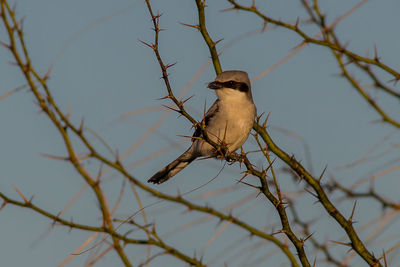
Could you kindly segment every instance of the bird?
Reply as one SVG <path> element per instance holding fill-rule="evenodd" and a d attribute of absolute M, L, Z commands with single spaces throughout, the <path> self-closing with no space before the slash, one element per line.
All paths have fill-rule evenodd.
<path fill-rule="evenodd" d="M 202 122 L 205 127 L 206 134 L 209 140 L 220 145 L 224 145 L 228 153 L 234 152 L 244 144 L 247 139 L 252 128 L 256 112 L 256 108 L 253 101 L 251 89 L 251 84 L 247 72 L 238 70 L 230 70 L 219 73 L 214 81 L 209 83 L 207 87 L 215 91 L 217 96 L 216 100 L 206 113 Z M 214 147 L 203 139 L 203 134 L 200 126 L 196 126 L 192 139 L 192 144 L 185 152 L 176 159 L 156 173 L 148 180 L 149 183 L 160 184 L 168 180 L 187 166 L 197 158 L 202 157 L 217 157 L 217 151 Z"/>

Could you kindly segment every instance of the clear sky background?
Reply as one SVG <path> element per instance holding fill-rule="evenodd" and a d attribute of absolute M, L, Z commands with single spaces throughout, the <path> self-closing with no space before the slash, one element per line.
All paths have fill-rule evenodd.
<path fill-rule="evenodd" d="M 153 42 L 150 17 L 143 1 L 68 0 L 18 0 L 17 14 L 25 19 L 25 37 L 34 67 L 44 75 L 52 65 L 49 86 L 57 103 L 65 112 L 70 108 L 72 121 L 77 124 L 84 117 L 86 126 L 97 132 L 113 149 L 123 153 L 133 146 L 137 149 L 124 160 L 125 165 L 132 164 L 131 173 L 144 182 L 159 169 L 184 151 L 189 141 L 177 135 L 191 135 L 191 123 L 171 112 L 142 143 L 141 139 L 168 111 L 161 106 L 172 104 L 167 100 L 156 100 L 166 95 L 159 67 L 152 50 L 138 41 Z M 328 177 L 334 177 L 345 185 L 373 175 L 399 164 L 400 132 L 388 124 L 378 123 L 379 116 L 339 73 L 340 69 L 328 48 L 310 45 L 277 69 L 253 83 L 253 96 L 259 113 L 270 113 L 270 133 L 277 144 L 289 154 L 293 154 L 318 175 L 328 163 Z M 69 164 L 42 157 L 40 153 L 64 156 L 66 152 L 61 137 L 49 120 L 39 110 L 30 91 L 22 90 L 0 101 L 0 191 L 18 200 L 13 184 L 27 196 L 33 196 L 36 204 L 55 213 L 59 212 L 82 186 L 83 181 Z M 57 266 L 85 241 L 91 234 L 58 226 L 48 232 L 51 221 L 30 211 L 8 205 L 0 213 L 0 261 L 2 266 Z M 194 1 L 173 0 L 169 1 L 152 0 L 153 9 L 163 13 L 159 24 L 165 29 L 160 36 L 160 51 L 165 63 L 177 63 L 169 72 L 173 89 L 177 96 L 210 57 L 207 48 L 199 32 L 178 23 L 196 24 L 197 12 Z M 337 34 L 349 49 L 363 55 L 373 55 L 375 44 L 383 62 L 400 71 L 399 0 L 371 0 L 336 26 Z M 224 51 L 220 58 L 224 70 L 235 69 L 246 70 L 253 79 L 289 54 L 302 40 L 292 31 L 270 27 L 267 31 L 242 38 Z M 242 12 L 219 12 L 231 6 L 225 1 L 208 1 L 206 20 L 209 33 L 215 40 L 224 38 L 217 47 L 221 48 L 239 36 L 262 27 L 262 21 L 253 15 Z M 167 183 L 157 187 L 167 193 L 186 192 L 207 182 L 217 174 L 223 163 L 213 160 L 195 162 Z M 209 107 L 215 99 L 214 93 L 205 87 L 216 76 L 210 65 L 185 93 L 185 97 L 195 96 L 186 104 L 192 115 L 201 120 L 204 103 Z M 203 247 L 216 230 L 216 220 L 194 231 L 190 229 L 168 237 L 168 241 L 179 246 L 187 253 L 201 255 Z M 259 9 L 274 18 L 293 23 L 307 16 L 297 0 L 269 0 L 256 2 Z M 10 64 L 11 54 L 1 46 L 0 51 L 0 96 L 25 83 L 19 69 Z M 277 215 L 263 199 L 255 198 L 238 211 L 255 208 L 244 215 L 250 223 L 259 226 L 279 225 Z M 65 216 L 84 223 L 97 223 L 98 209 L 92 194 L 86 191 Z M 182 216 L 183 208 L 166 209 L 158 225 L 160 233 L 169 233 L 177 226 L 201 217 L 197 214 Z M 359 2 L 352 0 L 319 0 L 329 24 Z M 226 166 L 219 178 L 191 196 L 232 185 L 241 177 L 239 166 Z M 240 239 L 233 227 L 205 249 L 205 262 L 210 261 L 226 247 Z M 399 201 L 399 171 L 391 173 L 376 182 L 376 187 L 390 198 Z M 400 104 L 371 88 L 369 92 L 390 115 L 400 121 Z M 344 234 L 331 219 L 325 219 L 314 230 L 325 232 L 318 238 L 340 239 Z M 358 202 L 359 221 L 367 221 L 378 216 L 381 211 L 374 201 Z M 253 192 L 243 185 L 239 189 L 212 202 L 216 207 L 224 207 Z M 395 239 L 374 243 L 369 247 L 377 253 L 389 248 L 399 240 L 400 224 L 395 220 L 390 230 Z M 325 214 L 308 194 L 301 209 L 304 219 Z M 372 155 L 383 155 L 353 168 L 338 169 L 342 166 L 359 159 L 385 137 L 383 143 L 373 150 Z M 106 187 L 111 202 L 116 200 L 122 182 L 120 177 L 110 175 Z M 123 217 L 138 211 L 131 193 L 124 201 L 117 213 Z M 183 266 L 169 256 L 152 262 L 151 266 Z M 120 266 L 122 262 L 111 252 L 98 266 Z M 146 253 L 145 247 L 132 250 L 130 255 L 137 265 Z M 264 260 L 265 266 L 276 266 L 288 261 L 274 256 Z M 280 182 L 284 190 L 291 191 L 289 175 L 281 174 Z M 73 259 L 67 266 L 83 266 L 86 254 Z M 154 217 L 168 205 L 161 203 L 148 210 Z M 244 256 L 228 262 L 229 266 L 246 266 Z M 163 153 L 143 164 L 139 161 L 162 149 Z M 302 137 L 303 142 L 278 130 L 284 129 Z M 250 137 L 245 146 L 247 150 L 256 148 L 254 140 Z M 303 26 L 311 36 L 319 31 L 315 27 Z M 338 207 L 346 214 L 350 214 L 352 206 L 342 205 Z M 0 26 L 0 40 L 6 41 L 4 26 Z M 311 161 L 306 158 L 304 142 L 309 146 Z M 143 194 L 145 204 L 153 203 L 155 199 Z M 383 81 L 389 81 L 390 77 L 378 71 Z M 351 266 L 365 266 L 357 258 Z M 358 80 L 366 79 L 363 75 L 353 72 Z M 338 255 L 346 255 L 347 248 L 337 251 Z M 93 142 L 100 148 L 102 144 L 93 137 Z M 135 113 L 118 120 L 122 114 Z M 216 262 L 213 266 L 223 266 L 223 262 Z M 330 237 L 325 231 L 332 228 Z M 255 255 L 262 258 L 262 251 Z"/>

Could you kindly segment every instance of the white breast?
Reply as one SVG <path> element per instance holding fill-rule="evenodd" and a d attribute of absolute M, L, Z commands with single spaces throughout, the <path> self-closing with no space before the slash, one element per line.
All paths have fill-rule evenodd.
<path fill-rule="evenodd" d="M 218 94 L 220 100 L 219 102 L 217 114 L 211 119 L 207 128 L 207 132 L 210 139 L 217 143 L 221 143 L 222 142 L 228 146 L 229 151 L 233 152 L 242 146 L 247 139 L 253 124 L 256 111 L 255 107 L 252 101 L 248 99 L 244 93 L 239 93 L 238 91 L 221 96 Z M 202 151 L 205 152 L 206 144 L 202 144 Z M 212 148 L 208 145 L 208 150 Z"/>

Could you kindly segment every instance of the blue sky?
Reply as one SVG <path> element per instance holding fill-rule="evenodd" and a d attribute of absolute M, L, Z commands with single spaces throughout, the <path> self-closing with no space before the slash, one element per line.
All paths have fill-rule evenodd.
<path fill-rule="evenodd" d="M 72 122 L 78 124 L 83 117 L 86 125 L 97 133 L 114 149 L 122 153 L 132 146 L 138 148 L 123 161 L 128 166 L 162 149 L 172 148 L 151 160 L 131 168 L 132 175 L 143 181 L 182 152 L 187 145 L 179 135 L 191 135 L 191 123 L 171 112 L 148 138 L 139 141 L 167 111 L 162 105 L 169 105 L 168 100 L 157 100 L 166 94 L 158 65 L 152 51 L 138 40 L 150 42 L 154 39 L 150 18 L 143 2 L 122 0 L 115 1 L 93 0 L 79 1 L 21 0 L 17 2 L 17 15 L 25 18 L 25 37 L 33 65 L 43 75 L 52 66 L 48 84 L 59 106 L 66 112 L 70 109 Z M 344 184 L 351 184 L 399 164 L 399 131 L 387 124 L 378 123 L 379 116 L 343 77 L 336 76 L 340 71 L 330 51 L 326 48 L 309 45 L 295 56 L 253 84 L 253 96 L 259 113 L 270 113 L 269 125 L 271 135 L 277 144 L 308 166 L 312 164 L 314 173 L 319 174 L 328 163 L 328 177 L 334 177 Z M 83 181 L 67 163 L 44 158 L 39 153 L 66 155 L 61 137 L 47 118 L 40 112 L 29 91 L 22 90 L 0 101 L 1 140 L 0 190 L 10 196 L 19 198 L 12 185 L 28 196 L 34 195 L 35 203 L 55 213 L 61 210 L 83 185 Z M 57 266 L 89 237 L 89 233 L 69 230 L 59 226 L 44 234 L 51 225 L 50 221 L 27 210 L 9 206 L 0 211 L 0 257 L 7 266 Z M 173 90 L 177 95 L 209 59 L 208 50 L 200 33 L 179 23 L 195 24 L 198 19 L 194 1 L 159 1 L 152 1 L 153 9 L 162 12 L 161 27 L 167 29 L 160 34 L 160 51 L 165 63 L 177 63 L 169 72 Z M 336 26 L 337 34 L 349 49 L 363 55 L 373 55 L 375 44 L 383 62 L 395 69 L 400 70 L 400 38 L 398 34 L 400 2 L 396 0 L 384 1 L 371 0 Z M 294 32 L 270 27 L 265 32 L 240 39 L 224 51 L 220 58 L 223 70 L 234 69 L 246 70 L 252 79 L 292 52 L 301 40 Z M 215 40 L 220 39 L 219 49 L 245 32 L 262 28 L 262 22 L 253 15 L 237 11 L 219 12 L 231 6 L 226 1 L 209 1 L 206 13 L 208 30 Z M 185 192 L 205 183 L 217 174 L 223 163 L 213 160 L 195 162 L 169 182 L 157 188 L 168 193 Z M 187 91 L 185 97 L 194 96 L 186 106 L 196 119 L 201 119 L 204 103 L 210 107 L 216 96 L 204 86 L 215 78 L 214 68 L 208 67 Z M 183 231 L 166 240 L 183 248 L 186 253 L 202 253 L 201 248 L 216 231 L 215 221 L 201 226 L 195 231 Z M 270 0 L 256 5 L 271 17 L 294 23 L 298 17 L 306 18 L 299 2 Z M 12 59 L 8 50 L 0 48 L 0 96 L 25 83 L 19 69 L 9 63 Z M 98 211 L 92 194 L 86 191 L 65 216 L 84 223 L 97 223 Z M 246 218 L 256 226 L 278 225 L 278 218 L 269 204 L 256 197 L 248 205 L 258 203 Z M 177 225 L 199 218 L 200 214 L 182 215 L 183 208 L 177 207 L 162 215 L 158 226 L 161 233 L 168 233 Z M 329 24 L 359 2 L 351 0 L 321 1 L 320 5 Z M 233 185 L 241 176 L 239 166 L 226 166 L 219 178 L 193 195 Z M 205 260 L 211 260 L 220 250 L 241 237 L 232 228 L 216 240 L 205 252 Z M 398 200 L 398 172 L 393 172 L 376 182 L 376 187 L 387 196 Z M 370 88 L 369 92 L 388 113 L 400 121 L 400 103 Z M 253 192 L 242 185 L 236 192 L 209 201 L 218 207 L 223 207 Z M 373 151 L 372 155 L 388 152 L 366 163 L 342 170 L 337 168 L 358 159 L 387 135 L 391 135 Z M 381 211 L 373 201 L 358 202 L 360 220 L 366 221 L 379 215 Z M 320 239 L 344 236 L 342 232 L 331 220 L 327 219 L 314 228 L 321 231 Z M 324 213 L 309 196 L 304 196 L 301 211 L 307 219 Z M 111 201 L 115 201 L 121 186 L 121 177 L 111 175 L 105 187 Z M 132 194 L 125 198 L 117 213 L 125 217 L 138 209 Z M 309 147 L 312 161 L 307 161 L 302 142 L 279 131 L 283 128 L 302 137 Z M 119 259 L 112 253 L 96 266 L 119 266 Z M 177 262 L 168 257 L 153 262 L 152 266 L 176 266 Z M 371 246 L 378 253 L 393 246 L 392 240 Z M 289 176 L 282 173 L 280 183 L 286 191 L 292 190 Z M 83 266 L 86 255 L 73 258 L 68 266 Z M 132 249 L 133 262 L 137 264 L 145 248 Z M 148 213 L 157 218 L 157 212 L 169 205 L 162 203 L 150 209 Z M 364 75 L 349 69 L 364 86 L 368 83 Z M 272 265 L 286 262 L 277 255 L 266 261 Z M 338 201 L 339 208 L 348 215 L 352 207 Z M 303 26 L 311 36 L 319 31 L 315 27 Z M 92 141 L 107 155 L 111 156 L 95 137 Z M 250 137 L 245 147 L 250 150 L 257 146 Z M 143 194 L 144 203 L 153 203 L 155 199 Z M 384 82 L 390 79 L 386 74 L 377 71 Z M 6 40 L 3 25 L 0 31 L 0 40 Z M 122 115 L 134 111 L 138 113 L 118 120 Z M 327 226 L 332 228 L 331 237 L 326 232 Z M 339 250 L 337 255 L 346 255 L 346 250 Z M 89 162 L 89 168 L 96 169 L 97 165 Z M 399 229 L 397 221 L 391 229 Z"/>

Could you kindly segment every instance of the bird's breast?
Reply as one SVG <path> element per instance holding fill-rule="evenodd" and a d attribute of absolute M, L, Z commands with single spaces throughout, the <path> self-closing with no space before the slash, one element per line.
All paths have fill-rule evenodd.
<path fill-rule="evenodd" d="M 250 101 L 239 100 L 241 101 L 220 101 L 218 108 L 218 113 L 214 116 L 207 129 L 210 138 L 217 142 L 222 142 L 228 145 L 228 149 L 231 151 L 237 150 L 246 140 L 252 127 L 255 115 L 255 105 Z"/>

